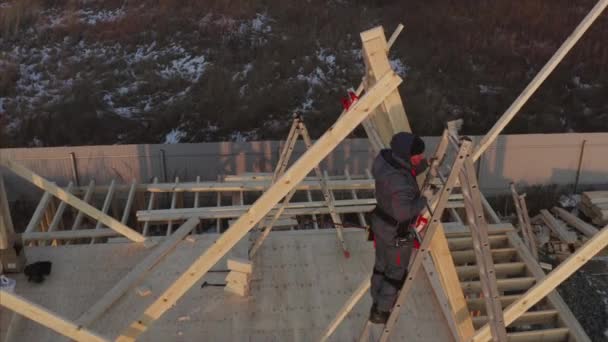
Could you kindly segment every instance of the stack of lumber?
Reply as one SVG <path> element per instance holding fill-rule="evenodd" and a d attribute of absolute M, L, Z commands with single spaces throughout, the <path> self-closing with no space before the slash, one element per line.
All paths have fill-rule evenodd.
<path fill-rule="evenodd" d="M 602 226 L 608 224 L 608 191 L 594 191 L 590 192 L 583 192 L 581 197 L 581 201 L 579 204 L 579 208 L 585 215 L 591 219 L 594 224 Z"/>
<path fill-rule="evenodd" d="M 228 258 L 227 263 L 228 269 L 230 270 L 226 278 L 226 282 L 225 291 L 234 294 L 241 296 L 249 296 L 251 276 L 253 269 L 252 261 L 239 258 Z"/>

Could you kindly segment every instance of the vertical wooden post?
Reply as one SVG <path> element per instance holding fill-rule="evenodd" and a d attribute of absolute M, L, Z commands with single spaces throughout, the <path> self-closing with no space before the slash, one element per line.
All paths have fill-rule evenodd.
<path fill-rule="evenodd" d="M 77 162 L 76 157 L 74 152 L 70 152 L 70 158 L 72 171 L 73 181 L 76 185 L 78 187 L 80 186 L 79 175 L 77 167 Z"/>
<path fill-rule="evenodd" d="M 14 239 L 14 234 L 15 234 L 12 220 L 10 212 L 9 204 L 2 175 L 0 175 L 0 250 L 5 250 L 13 247 Z"/>
<path fill-rule="evenodd" d="M 577 169 L 574 186 L 573 192 L 576 193 L 579 184 L 581 171 L 584 158 L 585 149 L 587 140 L 583 140 L 580 151 Z"/>

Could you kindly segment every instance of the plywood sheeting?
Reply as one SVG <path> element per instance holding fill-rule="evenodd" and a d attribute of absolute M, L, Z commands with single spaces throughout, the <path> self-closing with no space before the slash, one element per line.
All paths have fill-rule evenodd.
<path fill-rule="evenodd" d="M 256 257 L 251 282 L 251 296 L 243 298 L 225 293 L 221 286 L 199 286 L 206 281 L 211 284 L 223 283 L 226 273 L 212 271 L 140 337 L 144 341 L 192 340 L 265 341 L 314 341 L 360 282 L 369 274 L 373 263 L 373 248 L 362 230 L 346 229 L 344 235 L 351 251 L 351 258 L 345 259 L 338 248 L 334 230 L 273 232 Z M 41 285 L 34 285 L 19 276 L 17 293 L 70 319 L 75 319 L 143 259 L 149 251 L 140 246 L 128 243 L 109 243 L 90 246 L 33 247 L 26 249 L 31 261 L 50 260 L 54 263 L 52 275 Z M 214 242 L 217 234 L 196 236 L 195 242 L 184 241 L 176 248 L 176 252 L 165 258 L 140 285 L 151 290 L 152 294 L 142 298 L 134 291 L 130 291 L 105 315 L 91 326 L 91 330 L 113 338 L 132 320 L 136 318 L 200 253 Z M 450 333 L 426 278 L 422 276 L 415 284 L 408 307 L 404 309 L 394 338 L 409 337 L 409 341 L 450 341 Z M 343 341 L 357 338 L 369 312 L 371 297 L 367 296 L 348 316 L 332 337 L 331 341 Z M 23 320 L 16 328 L 16 340 L 60 341 L 60 336 L 27 320 Z M 226 262 L 220 262 L 214 271 L 226 270 Z M 80 281 L 73 281 L 76 273 Z"/>

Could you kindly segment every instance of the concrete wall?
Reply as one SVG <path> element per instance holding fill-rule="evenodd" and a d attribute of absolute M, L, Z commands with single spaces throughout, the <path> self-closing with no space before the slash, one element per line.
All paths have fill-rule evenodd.
<path fill-rule="evenodd" d="M 140 182 L 150 182 L 156 175 L 162 183 L 165 178 L 170 181 L 177 175 L 184 181 L 194 180 L 198 174 L 202 180 L 216 180 L 218 175 L 248 172 L 272 171 L 278 159 L 282 143 L 277 141 L 262 141 L 258 142 L 238 143 L 231 142 L 165 145 L 125 145 L 37 148 L 0 149 L 0 156 L 19 161 L 36 172 L 62 185 L 73 179 L 73 164 L 70 154 L 74 153 L 77 172 L 81 186 L 93 179 L 99 184 L 108 184 L 113 178 L 122 183 L 129 183 L 133 178 Z M 596 184 L 608 184 L 608 133 L 592 133 L 588 134 L 540 134 L 500 136 L 496 143 L 490 147 L 482 158 L 479 166 L 480 186 L 488 194 L 504 192 L 511 181 L 525 185 L 540 184 L 558 184 L 563 185 L 575 183 L 583 142 L 586 141 L 581 165 L 579 181 L 581 185 Z M 352 174 L 363 174 L 371 165 L 374 156 L 366 139 L 349 139 L 340 144 L 325 160 L 322 165 L 331 174 L 342 173 L 347 166 Z M 4 170 L 0 169 L 4 175 L 10 198 L 14 198 L 39 194 L 31 185 Z M 431 154 L 438 140 L 438 137 L 426 137 L 427 149 Z M 299 156 L 306 148 L 299 142 L 293 156 Z"/>

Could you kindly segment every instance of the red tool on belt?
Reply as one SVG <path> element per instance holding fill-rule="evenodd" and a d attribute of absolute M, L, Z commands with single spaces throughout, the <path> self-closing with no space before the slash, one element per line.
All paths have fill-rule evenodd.
<path fill-rule="evenodd" d="M 415 236 L 414 243 L 413 245 L 414 249 L 419 249 L 422 241 L 422 237 L 420 236 L 420 232 L 426 227 L 428 223 L 428 219 L 421 215 L 419 215 L 416 220 L 414 224 L 412 226 L 412 232 L 413 230 Z"/>

